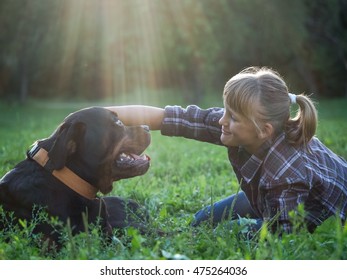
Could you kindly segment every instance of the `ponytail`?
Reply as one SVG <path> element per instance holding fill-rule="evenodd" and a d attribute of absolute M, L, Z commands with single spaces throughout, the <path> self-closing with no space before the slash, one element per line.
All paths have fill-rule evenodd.
<path fill-rule="evenodd" d="M 308 143 L 316 133 L 317 121 L 318 117 L 317 116 L 317 111 L 311 99 L 307 96 L 300 94 L 302 95 L 296 95 L 295 101 L 299 108 L 298 112 L 294 118 L 289 118 L 285 126 L 285 130 L 286 138 L 289 143 L 293 145 L 300 145 L 307 146 Z"/>

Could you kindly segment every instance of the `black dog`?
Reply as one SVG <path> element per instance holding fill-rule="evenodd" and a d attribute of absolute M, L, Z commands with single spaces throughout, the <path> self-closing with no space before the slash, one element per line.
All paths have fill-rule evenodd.
<path fill-rule="evenodd" d="M 74 234 L 85 230 L 85 216 L 90 224 L 100 220 L 101 225 L 106 233 L 112 232 L 112 228 L 121 228 L 130 226 L 142 228 L 145 221 L 136 221 L 129 213 L 138 212 L 142 209 L 135 201 L 127 201 L 118 197 L 112 197 L 96 198 L 97 191 L 106 194 L 111 191 L 113 182 L 122 179 L 142 175 L 148 170 L 150 163 L 149 157 L 140 155 L 150 143 L 150 136 L 147 126 L 126 127 L 118 118 L 116 114 L 106 109 L 98 107 L 92 107 L 70 114 L 49 138 L 37 141 L 27 154 L 27 158 L 18 164 L 0 180 L 0 205 L 6 213 L 13 212 L 16 219 L 31 220 L 35 205 L 44 207 L 50 216 L 57 217 L 65 224 L 68 219 Z M 52 241 L 58 241 L 58 237 L 48 223 L 41 223 L 35 228 L 35 232 L 41 232 Z M 0 223 L 0 229 L 6 225 Z"/>

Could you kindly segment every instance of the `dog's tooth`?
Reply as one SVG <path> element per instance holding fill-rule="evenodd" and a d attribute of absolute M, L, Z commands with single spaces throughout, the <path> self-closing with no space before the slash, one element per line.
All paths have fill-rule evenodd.
<path fill-rule="evenodd" d="M 148 161 L 150 160 L 150 157 L 148 155 L 144 154 L 140 156 L 140 159 Z"/>

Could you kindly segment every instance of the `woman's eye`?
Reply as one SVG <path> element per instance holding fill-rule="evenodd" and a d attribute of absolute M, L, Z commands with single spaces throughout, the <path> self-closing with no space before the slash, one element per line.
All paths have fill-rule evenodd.
<path fill-rule="evenodd" d="M 230 112 L 226 112 L 228 113 L 226 114 L 229 119 L 234 120 L 235 120 L 235 119 L 234 115 Z"/>
<path fill-rule="evenodd" d="M 234 114 L 230 113 L 229 116 L 229 117 L 232 121 L 237 122 L 238 120 L 238 119 Z"/>

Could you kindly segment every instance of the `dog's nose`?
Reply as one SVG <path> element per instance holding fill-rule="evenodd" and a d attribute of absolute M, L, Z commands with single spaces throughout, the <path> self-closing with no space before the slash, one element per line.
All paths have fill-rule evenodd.
<path fill-rule="evenodd" d="M 141 125 L 141 126 L 145 131 L 149 132 L 150 131 L 149 126 L 145 125 Z"/>

